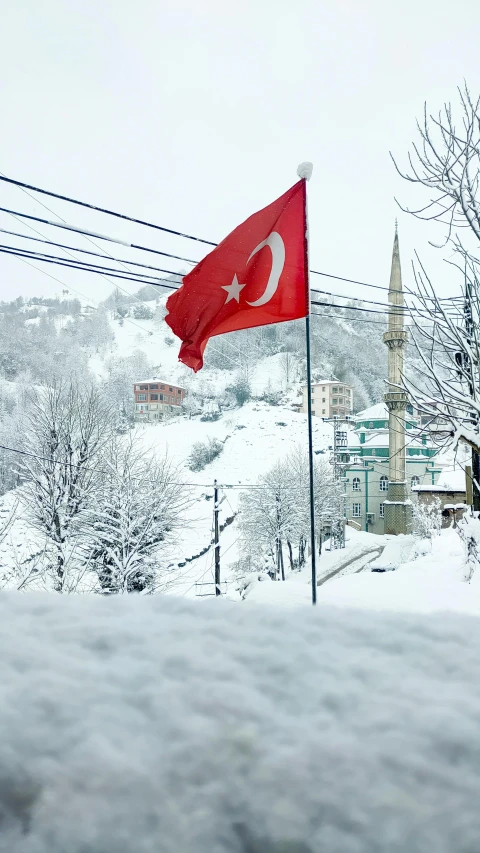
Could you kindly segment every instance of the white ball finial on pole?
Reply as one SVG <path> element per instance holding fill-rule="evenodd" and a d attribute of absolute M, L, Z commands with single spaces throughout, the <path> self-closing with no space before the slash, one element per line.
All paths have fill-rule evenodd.
<path fill-rule="evenodd" d="M 305 161 L 300 164 L 297 169 L 297 175 L 303 179 L 310 180 L 313 170 L 313 165 L 310 161 Z"/>

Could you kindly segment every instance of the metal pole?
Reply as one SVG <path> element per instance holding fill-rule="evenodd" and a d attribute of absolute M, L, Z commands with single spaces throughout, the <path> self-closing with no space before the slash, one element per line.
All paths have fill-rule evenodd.
<path fill-rule="evenodd" d="M 215 564 L 215 596 L 221 596 L 220 573 L 220 554 L 219 531 L 219 512 L 218 489 L 217 482 L 215 479 L 214 484 L 214 538 L 215 558 L 214 556 Z"/>
<path fill-rule="evenodd" d="M 316 555 L 315 527 L 314 486 L 313 436 L 312 417 L 312 405 L 311 396 L 312 392 L 311 381 L 311 360 L 310 337 L 310 318 L 308 314 L 306 318 L 306 367 L 307 371 L 308 429 L 309 471 L 310 508 L 311 546 L 311 573 L 312 595 L 312 604 L 316 605 L 317 597 Z"/>

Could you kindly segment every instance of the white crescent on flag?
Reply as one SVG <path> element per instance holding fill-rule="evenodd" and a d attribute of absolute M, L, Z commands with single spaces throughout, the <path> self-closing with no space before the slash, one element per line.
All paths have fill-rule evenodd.
<path fill-rule="evenodd" d="M 266 246 L 270 248 L 272 255 L 272 265 L 268 281 L 264 293 L 254 302 L 246 302 L 253 307 L 259 307 L 269 302 L 274 295 L 278 287 L 279 280 L 282 273 L 285 262 L 285 246 L 282 238 L 278 232 L 272 231 L 265 240 L 258 244 L 249 257 L 247 261 L 247 265 L 256 253 Z"/>

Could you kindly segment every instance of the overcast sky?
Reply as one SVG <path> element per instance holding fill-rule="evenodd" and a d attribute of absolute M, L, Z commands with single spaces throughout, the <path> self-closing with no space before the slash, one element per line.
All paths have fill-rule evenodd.
<path fill-rule="evenodd" d="M 410 278 L 409 262 L 415 247 L 431 265 L 439 291 L 446 296 L 456 286 L 450 272 L 427 251 L 428 227 L 397 211 L 393 195 L 413 204 L 426 198 L 397 177 L 389 157 L 389 148 L 403 161 L 425 98 L 433 110 L 455 95 L 455 87 L 466 78 L 475 95 L 480 91 L 479 62 L 480 5 L 477 0 L 295 0 L 189 0 L 109 0 L 3 3 L 0 42 L 0 171 L 15 178 L 211 240 L 219 240 L 248 215 L 269 203 L 295 182 L 298 162 L 311 159 L 315 168 L 309 187 L 312 268 L 378 284 L 388 284 L 395 215 L 398 219 L 404 278 Z M 197 259 L 205 252 L 202 246 L 43 198 L 55 215 L 75 224 Z M 61 292 L 63 285 L 13 258 L 0 254 L 0 299 Z M 113 285 L 93 275 L 44 267 L 66 285 L 97 301 L 107 296 Z M 54 218 L 20 190 L 0 184 L 0 206 Z M 51 239 L 91 249 L 82 237 L 31 223 Z M 375 292 L 317 277 L 313 285 L 356 296 Z M 6 214 L 0 214 L 0 227 L 33 234 Z M 114 248 L 118 256 L 133 257 L 131 250 Z M 2 235 L 2 242 L 20 245 L 21 241 Z"/>

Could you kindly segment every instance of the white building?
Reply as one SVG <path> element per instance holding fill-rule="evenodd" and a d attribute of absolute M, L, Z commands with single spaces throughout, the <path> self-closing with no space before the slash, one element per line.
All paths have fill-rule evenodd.
<path fill-rule="evenodd" d="M 317 417 L 326 418 L 337 416 L 341 418 L 351 415 L 353 408 L 353 392 L 351 387 L 337 380 L 323 380 L 312 384 L 311 388 L 312 400 L 312 414 Z M 302 405 L 300 411 L 306 413 L 308 404 L 307 387 L 303 387 L 303 394 Z"/>

